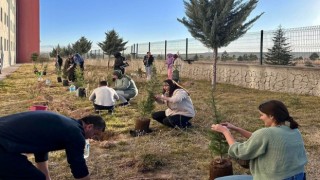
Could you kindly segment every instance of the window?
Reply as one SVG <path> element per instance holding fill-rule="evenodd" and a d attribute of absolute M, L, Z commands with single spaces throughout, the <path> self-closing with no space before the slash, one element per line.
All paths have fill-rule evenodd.
<path fill-rule="evenodd" d="M 6 39 L 4 37 L 4 51 L 6 51 Z"/>
<path fill-rule="evenodd" d="M 2 36 L 0 39 L 0 51 L 4 50 L 1 48 L 3 47 L 2 44 L 3 46 L 2 41 Z"/>
<path fill-rule="evenodd" d="M 1 23 L 2 21 L 2 15 L 3 17 L 2 13 L 3 15 L 2 9 L 1 7 Z"/>

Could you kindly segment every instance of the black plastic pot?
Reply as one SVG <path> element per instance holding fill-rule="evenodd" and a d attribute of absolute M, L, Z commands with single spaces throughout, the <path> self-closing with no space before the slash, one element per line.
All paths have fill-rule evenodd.
<path fill-rule="evenodd" d="M 62 78 L 61 77 L 57 77 L 57 82 L 62 82 Z"/>
<path fill-rule="evenodd" d="M 65 79 L 62 81 L 63 86 L 69 86 L 69 81 Z"/>
<path fill-rule="evenodd" d="M 79 97 L 86 97 L 86 92 L 85 88 L 81 87 L 79 87 L 76 91 L 76 95 Z"/>

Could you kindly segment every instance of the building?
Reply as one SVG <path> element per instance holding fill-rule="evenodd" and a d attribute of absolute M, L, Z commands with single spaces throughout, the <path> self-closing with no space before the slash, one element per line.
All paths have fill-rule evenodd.
<path fill-rule="evenodd" d="M 34 52 L 40 53 L 40 39 L 39 6 L 39 0 L 1 0 L 0 3 L 0 53 L 2 61 L 2 66 L 7 67 L 13 65 L 17 63 L 24 63 L 31 62 L 30 56 Z"/>

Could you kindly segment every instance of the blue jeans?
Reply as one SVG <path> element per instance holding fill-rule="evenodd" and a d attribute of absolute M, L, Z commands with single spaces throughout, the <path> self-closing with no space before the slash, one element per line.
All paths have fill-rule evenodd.
<path fill-rule="evenodd" d="M 305 174 L 306 173 L 302 172 L 300 173 L 285 179 L 283 180 L 305 180 L 306 179 Z"/>
<path fill-rule="evenodd" d="M 151 79 L 152 71 L 152 65 L 148 65 L 150 66 L 145 66 L 146 74 L 148 80 Z"/>
<path fill-rule="evenodd" d="M 216 178 L 214 179 L 217 180 L 253 180 L 253 177 L 249 175 L 230 175 L 232 176 L 227 176 Z"/>

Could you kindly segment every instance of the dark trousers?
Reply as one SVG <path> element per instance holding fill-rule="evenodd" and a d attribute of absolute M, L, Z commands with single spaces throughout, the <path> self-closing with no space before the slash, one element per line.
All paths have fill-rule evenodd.
<path fill-rule="evenodd" d="M 39 170 L 29 161 L 28 160 L 26 156 L 18 153 L 8 153 L 0 152 L 0 180 L 46 180 L 46 178 L 44 174 Z"/>
<path fill-rule="evenodd" d="M 192 124 L 188 121 L 193 118 L 181 115 L 166 116 L 165 113 L 165 111 L 160 111 L 152 113 L 152 118 L 157 121 L 169 127 L 173 128 L 177 126 L 177 127 L 182 128 L 190 127 L 191 125 Z"/>
<path fill-rule="evenodd" d="M 108 110 L 108 113 L 112 113 L 114 109 L 114 106 L 103 106 L 95 104 L 93 104 L 94 106 L 94 108 L 97 114 L 99 110 Z"/>

